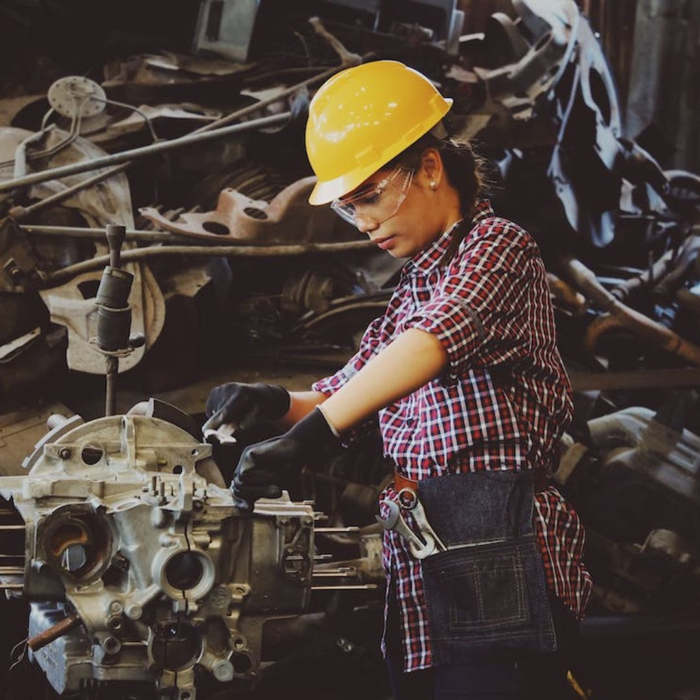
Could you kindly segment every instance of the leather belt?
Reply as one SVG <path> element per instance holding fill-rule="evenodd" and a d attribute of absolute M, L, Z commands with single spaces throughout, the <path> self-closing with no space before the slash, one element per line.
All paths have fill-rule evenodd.
<path fill-rule="evenodd" d="M 405 488 L 409 488 L 417 492 L 418 486 L 418 481 L 410 479 L 404 476 L 397 471 L 394 471 L 394 486 L 397 492 L 398 492 Z"/>
<path fill-rule="evenodd" d="M 551 479 L 544 469 L 532 469 L 533 487 L 535 492 L 540 492 L 545 490 L 551 483 Z M 415 491 L 418 489 L 418 481 L 409 478 L 394 470 L 394 486 L 397 492 L 405 488 L 409 488 Z"/>

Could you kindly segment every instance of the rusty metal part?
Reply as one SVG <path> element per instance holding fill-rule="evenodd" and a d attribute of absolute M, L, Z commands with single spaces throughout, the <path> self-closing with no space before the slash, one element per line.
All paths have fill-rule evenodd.
<path fill-rule="evenodd" d="M 691 265 L 693 265 L 700 252 L 700 235 L 693 235 L 684 242 L 680 249 L 671 249 L 665 253 L 648 269 L 639 275 L 624 281 L 610 291 L 619 300 L 624 301 L 638 292 L 653 285 L 657 295 L 662 296 L 668 296 L 681 285 Z"/>
<path fill-rule="evenodd" d="M 255 200 L 231 188 L 227 188 L 222 191 L 215 211 L 204 213 L 185 212 L 177 221 L 171 221 L 153 208 L 147 207 L 140 209 L 140 214 L 157 226 L 178 234 L 209 241 L 222 241 L 229 239 L 240 241 L 263 241 L 271 243 L 307 241 L 317 239 L 332 229 L 335 223 L 335 216 L 328 208 L 312 207 L 307 202 L 308 196 L 316 181 L 316 177 L 306 177 L 295 182 L 284 189 L 268 203 L 260 200 Z"/>
<path fill-rule="evenodd" d="M 252 257 L 299 256 L 311 254 L 323 254 L 372 249 L 376 247 L 371 241 L 349 241 L 342 243 L 308 243 L 301 245 L 213 246 L 155 246 L 144 248 L 127 250 L 122 255 L 122 260 L 127 261 L 142 260 L 150 257 L 167 256 L 201 256 Z M 101 256 L 46 274 L 46 284 L 53 284 L 80 273 L 102 267 L 108 262 L 108 256 Z"/>
<path fill-rule="evenodd" d="M 556 300 L 562 303 L 577 314 L 581 314 L 585 313 L 586 305 L 586 299 L 581 293 L 574 290 L 571 286 L 556 275 L 548 271 L 547 276 L 547 280 L 550 292 Z"/>
<path fill-rule="evenodd" d="M 327 41 L 340 58 L 343 65 L 346 66 L 356 65 L 360 63 L 362 59 L 360 55 L 351 52 L 343 45 L 341 41 L 327 30 L 323 25 L 319 17 L 312 17 L 308 20 L 315 32 Z"/>
<path fill-rule="evenodd" d="M 562 270 L 574 285 L 589 299 L 598 305 L 609 314 L 595 320 L 586 332 L 585 341 L 587 347 L 594 353 L 599 336 L 613 328 L 624 328 L 654 345 L 696 365 L 700 365 L 700 347 L 682 338 L 677 334 L 646 316 L 622 303 L 598 282 L 594 273 L 578 260 L 573 258 L 562 260 Z"/>
<path fill-rule="evenodd" d="M 0 192 L 6 191 L 52 179 L 59 179 L 66 176 L 110 166 L 150 156 L 199 143 L 216 139 L 254 129 L 263 128 L 283 123 L 289 119 L 291 112 L 285 112 L 278 114 L 272 115 L 204 132 L 198 131 L 176 139 L 157 143 L 106 156 L 38 172 L 19 178 L 0 182 Z"/>
<path fill-rule="evenodd" d="M 35 652 L 41 649 L 55 640 L 64 635 L 81 624 L 81 619 L 79 615 L 73 614 L 60 621 L 52 627 L 33 637 L 27 640 L 27 644 L 28 648 Z"/>

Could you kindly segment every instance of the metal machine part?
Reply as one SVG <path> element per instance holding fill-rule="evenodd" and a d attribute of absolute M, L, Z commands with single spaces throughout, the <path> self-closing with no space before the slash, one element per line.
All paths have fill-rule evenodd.
<path fill-rule="evenodd" d="M 238 241 L 257 241 L 267 243 L 321 240 L 327 237 L 327 231 L 334 229 L 335 219 L 334 214 L 326 208 L 312 207 L 306 201 L 315 181 L 315 177 L 308 177 L 297 181 L 285 188 L 269 202 L 253 199 L 231 188 L 226 188 L 220 193 L 216 210 L 205 213 L 185 212 L 177 221 L 172 221 L 150 207 L 140 209 L 140 214 L 160 228 L 198 238 L 222 242 L 229 238 Z"/>
<path fill-rule="evenodd" d="M 84 424 L 77 416 L 65 422 L 53 420 L 54 429 L 27 460 L 28 476 L 0 477 L 0 495 L 11 501 L 26 523 L 24 573 L 1 577 L 5 590 L 22 589 L 30 603 L 29 648 L 57 693 L 75 692 L 87 681 L 151 681 L 178 699 L 195 698 L 195 668 L 208 671 L 218 681 L 255 677 L 261 658 L 263 623 L 269 619 L 302 613 L 309 602 L 313 572 L 314 512 L 309 504 L 292 503 L 286 495 L 276 500 L 259 501 L 252 515 L 240 516 L 229 492 L 200 475 L 217 469 L 211 458 L 211 447 L 175 425 L 155 417 L 128 415 L 104 417 Z"/>
<path fill-rule="evenodd" d="M 105 110 L 106 95 L 104 89 L 97 83 L 83 76 L 68 76 L 55 81 L 49 89 L 47 96 L 51 108 L 64 117 L 73 117 L 77 115 L 84 117 L 93 117 Z"/>

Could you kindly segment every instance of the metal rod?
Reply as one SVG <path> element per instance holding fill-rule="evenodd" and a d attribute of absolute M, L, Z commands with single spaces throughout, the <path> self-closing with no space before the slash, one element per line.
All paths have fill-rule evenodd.
<path fill-rule="evenodd" d="M 318 590 L 375 590 L 379 587 L 375 584 L 350 584 L 348 585 L 339 585 L 317 586 L 311 586 L 311 591 Z"/>
<path fill-rule="evenodd" d="M 0 525 L 0 531 L 10 531 L 15 530 L 13 531 L 25 530 L 26 526 L 24 524 L 20 525 Z"/>
<path fill-rule="evenodd" d="M 104 240 L 104 230 L 96 228 L 23 224 L 18 227 L 26 233 L 76 238 L 83 239 Z M 181 241 L 186 235 L 167 232 L 132 229 L 126 229 L 126 240 L 135 240 L 155 242 L 164 242 Z M 198 244 L 202 244 L 202 239 L 197 238 Z"/>
<path fill-rule="evenodd" d="M 157 143 L 86 161 L 82 161 L 64 166 L 38 172 L 11 180 L 0 182 L 0 192 L 83 172 L 114 165 L 150 156 L 178 148 L 223 137 L 250 130 L 279 124 L 289 119 L 291 111 L 247 121 L 210 131 L 189 134 L 179 138 Z"/>
<path fill-rule="evenodd" d="M 0 583 L 0 590 L 20 590 L 24 589 L 24 584 L 12 584 Z"/>
<path fill-rule="evenodd" d="M 287 97 L 304 88 L 322 81 L 349 66 L 345 64 L 341 64 L 298 83 L 275 95 L 245 107 L 197 129 L 191 133 L 195 134 L 200 133 L 208 129 L 217 129 L 259 109 Z"/>
<path fill-rule="evenodd" d="M 0 566 L 0 575 L 24 575 L 24 567 L 12 566 Z"/>
<path fill-rule="evenodd" d="M 78 192 L 102 181 L 125 170 L 130 164 L 129 162 L 107 169 L 69 187 L 62 191 L 41 200 L 33 204 L 26 207 L 19 205 L 12 208 L 9 213 L 11 217 L 17 221 L 21 220 L 35 213 L 60 202 L 68 198 Z"/>
<path fill-rule="evenodd" d="M 370 241 L 349 241 L 340 243 L 320 243 L 277 245 L 239 246 L 157 246 L 126 250 L 121 255 L 122 262 L 141 260 L 151 257 L 176 255 L 224 257 L 250 257 L 299 256 L 309 254 L 323 254 L 372 249 L 376 245 Z M 109 262 L 108 256 L 99 256 L 89 260 L 74 264 L 45 275 L 44 281 L 49 287 L 61 280 L 102 267 Z"/>
<path fill-rule="evenodd" d="M 352 533 L 360 531 L 360 527 L 356 526 L 350 526 L 346 527 L 328 527 L 314 528 L 314 533 Z"/>
<path fill-rule="evenodd" d="M 105 408 L 105 416 L 111 416 L 116 414 L 116 383 L 118 372 L 118 365 L 119 361 L 118 357 L 106 356 L 106 375 Z"/>
<path fill-rule="evenodd" d="M 52 642 L 56 639 L 64 635 L 80 624 L 81 620 L 79 615 L 75 614 L 65 618 L 56 624 L 37 635 L 27 640 L 27 647 L 35 652 Z"/>

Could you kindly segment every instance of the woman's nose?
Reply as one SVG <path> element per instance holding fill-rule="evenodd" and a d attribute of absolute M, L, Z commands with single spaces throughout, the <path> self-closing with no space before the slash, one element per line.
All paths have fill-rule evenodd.
<path fill-rule="evenodd" d="M 378 226 L 377 222 L 370 217 L 360 215 L 356 215 L 356 225 L 357 229 L 364 233 L 369 233 L 379 227 Z"/>

